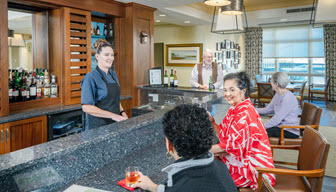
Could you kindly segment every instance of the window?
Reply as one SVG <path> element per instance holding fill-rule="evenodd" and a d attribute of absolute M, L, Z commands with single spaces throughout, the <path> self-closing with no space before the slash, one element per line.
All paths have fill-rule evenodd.
<path fill-rule="evenodd" d="M 313 28 L 310 26 L 287 26 L 289 27 L 265 28 L 263 30 L 263 56 L 262 73 L 264 77 L 270 76 L 275 72 L 281 71 L 286 72 L 289 76 L 291 81 L 303 81 L 307 80 L 309 84 L 313 83 L 322 84 L 325 82 L 325 66 L 324 49 L 323 28 Z"/>

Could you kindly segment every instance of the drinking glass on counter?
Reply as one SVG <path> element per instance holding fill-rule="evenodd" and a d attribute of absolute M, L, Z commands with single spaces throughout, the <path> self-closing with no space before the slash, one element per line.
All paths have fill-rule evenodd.
<path fill-rule="evenodd" d="M 126 169 L 126 176 L 125 180 L 126 182 L 126 186 L 130 187 L 132 185 L 139 182 L 140 178 L 139 172 L 139 168 L 134 166 L 131 166 Z"/>

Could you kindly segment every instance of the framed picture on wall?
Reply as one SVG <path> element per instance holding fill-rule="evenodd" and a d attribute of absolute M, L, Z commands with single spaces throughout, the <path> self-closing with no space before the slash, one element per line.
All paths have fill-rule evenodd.
<path fill-rule="evenodd" d="M 240 47 L 239 44 L 237 49 L 239 50 L 237 51 L 240 51 Z"/>
<path fill-rule="evenodd" d="M 217 59 L 218 57 L 218 61 L 222 61 L 222 52 L 217 53 L 218 55 Z"/>
<path fill-rule="evenodd" d="M 226 49 L 230 49 L 230 41 L 229 40 L 225 40 L 226 42 Z"/>
<path fill-rule="evenodd" d="M 241 52 L 238 52 L 238 58 L 241 58 Z"/>
<path fill-rule="evenodd" d="M 224 42 L 221 42 L 221 49 L 226 49 L 226 43 L 224 39 Z"/>
<path fill-rule="evenodd" d="M 234 44 L 235 46 L 234 42 L 230 42 L 230 48 L 233 49 L 234 49 Z"/>
<path fill-rule="evenodd" d="M 165 53 L 166 61 L 166 66 L 173 66 L 188 67 L 192 67 L 197 63 L 202 62 L 203 46 L 202 44 L 167 44 L 166 47 L 166 55 Z"/>
<path fill-rule="evenodd" d="M 240 64 L 241 60 L 242 59 L 238 59 L 238 64 Z"/>
<path fill-rule="evenodd" d="M 226 55 L 227 57 L 225 58 L 230 59 L 230 51 L 226 51 Z"/>
<path fill-rule="evenodd" d="M 238 61 L 239 52 L 237 51 L 235 51 L 235 61 Z"/>
<path fill-rule="evenodd" d="M 227 51 L 222 51 L 222 59 L 223 57 L 222 62 L 225 63 L 226 61 L 226 57 L 227 59 L 226 52 Z"/>
<path fill-rule="evenodd" d="M 233 59 L 234 59 L 234 57 L 235 55 L 233 50 L 231 50 L 230 53 L 230 58 Z"/>
<path fill-rule="evenodd" d="M 219 51 L 221 50 L 221 43 L 216 43 L 216 50 Z"/>

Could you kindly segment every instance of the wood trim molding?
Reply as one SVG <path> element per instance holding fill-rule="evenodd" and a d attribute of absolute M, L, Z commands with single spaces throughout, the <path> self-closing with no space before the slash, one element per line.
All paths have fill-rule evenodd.
<path fill-rule="evenodd" d="M 9 105 L 8 84 L 8 5 L 7 0 L 0 0 L 0 16 L 1 20 L 0 25 L 0 74 L 0 116 L 5 116 L 9 114 Z"/>

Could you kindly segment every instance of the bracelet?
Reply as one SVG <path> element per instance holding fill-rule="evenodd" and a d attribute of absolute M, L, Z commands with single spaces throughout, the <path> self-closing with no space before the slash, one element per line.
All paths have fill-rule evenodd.
<path fill-rule="evenodd" d="M 122 110 L 121 112 L 120 110 L 120 114 L 121 116 L 123 112 L 127 113 L 124 111 L 126 110 Z"/>

